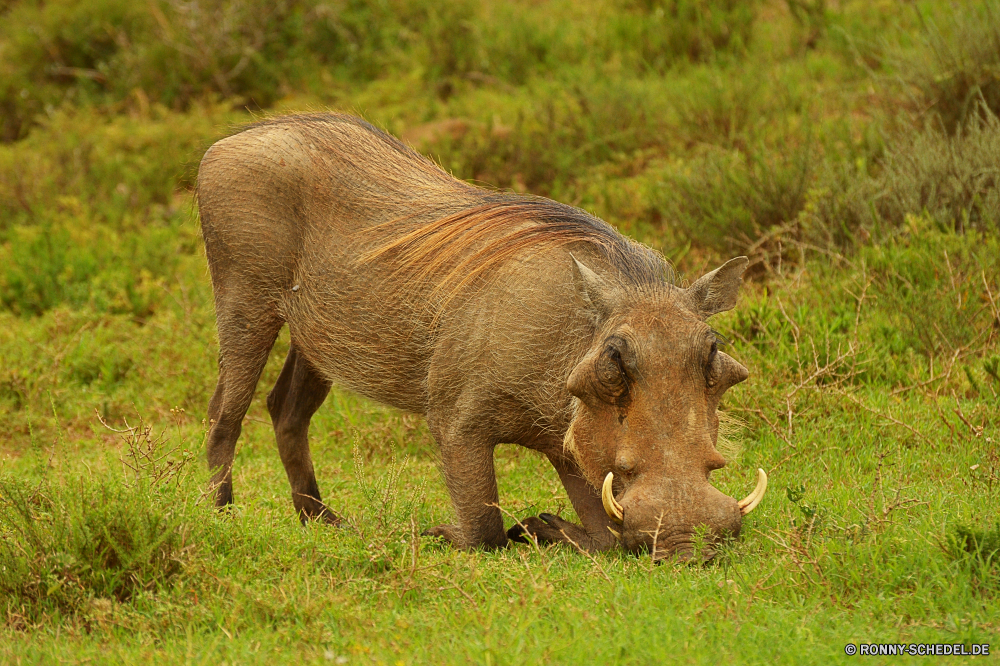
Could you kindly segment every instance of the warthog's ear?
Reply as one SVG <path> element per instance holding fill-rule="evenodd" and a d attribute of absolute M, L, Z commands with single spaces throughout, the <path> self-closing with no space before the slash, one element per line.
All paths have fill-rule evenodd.
<path fill-rule="evenodd" d="M 714 314 L 732 309 L 736 304 L 740 285 L 742 281 L 742 276 L 749 264 L 748 258 L 744 256 L 731 259 L 723 265 L 700 278 L 686 290 L 686 296 L 689 304 L 696 314 L 704 319 Z"/>
<path fill-rule="evenodd" d="M 571 254 L 573 262 L 573 273 L 576 290 L 590 309 L 596 316 L 596 320 L 604 320 L 612 313 L 615 299 L 614 288 L 596 273 L 583 264 Z"/>

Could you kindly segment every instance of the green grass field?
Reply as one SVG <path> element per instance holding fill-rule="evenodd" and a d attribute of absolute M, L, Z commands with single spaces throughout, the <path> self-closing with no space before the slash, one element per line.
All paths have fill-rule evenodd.
<path fill-rule="evenodd" d="M 553 0 L 534 2 L 394 0 L 149 2 L 0 0 L 0 659 L 1 663 L 486 663 L 961 663 L 970 657 L 847 656 L 847 643 L 989 643 L 992 660 L 1000 653 L 1000 27 L 1000 4 L 831 0 Z M 243 428 L 234 469 L 236 509 L 220 515 L 206 498 L 205 414 L 216 377 L 217 344 L 211 291 L 192 188 L 202 152 L 231 129 L 262 115 L 323 109 L 354 112 L 411 143 L 459 177 L 496 187 L 534 192 L 585 208 L 666 254 L 687 281 L 738 253 L 753 260 L 738 307 L 712 321 L 752 376 L 726 395 L 729 466 L 712 474 L 715 485 L 731 496 L 749 492 L 758 466 L 770 474 L 770 491 L 733 541 L 710 564 L 652 563 L 647 557 L 518 544 L 500 552 L 457 552 L 419 533 L 452 517 L 433 442 L 422 419 L 335 389 L 311 425 L 313 456 L 324 499 L 348 520 L 342 528 L 297 522 L 263 401 L 285 358 L 287 330 L 276 345 Z M 514 446 L 500 446 L 496 464 L 507 523 L 543 511 L 574 517 L 565 492 L 547 461 Z"/>

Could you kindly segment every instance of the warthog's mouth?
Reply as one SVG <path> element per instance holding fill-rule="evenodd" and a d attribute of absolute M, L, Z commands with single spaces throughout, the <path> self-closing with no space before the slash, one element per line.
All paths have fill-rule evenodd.
<path fill-rule="evenodd" d="M 660 540 L 657 535 L 652 535 L 656 545 L 650 549 L 653 561 L 660 561 L 673 557 L 684 560 L 694 557 L 695 544 L 685 538 Z M 614 476 L 613 472 L 608 472 L 602 487 L 602 502 L 608 516 L 617 526 L 624 526 L 625 511 L 622 505 L 615 499 L 612 488 Z M 767 489 L 768 479 L 763 469 L 758 468 L 758 475 L 756 487 L 750 494 L 736 503 L 741 516 L 744 517 L 750 513 L 759 505 Z M 703 561 L 711 560 L 717 552 L 709 543 L 702 547 L 701 557 Z M 624 543 L 622 532 L 610 527 L 608 528 L 620 543 Z"/>

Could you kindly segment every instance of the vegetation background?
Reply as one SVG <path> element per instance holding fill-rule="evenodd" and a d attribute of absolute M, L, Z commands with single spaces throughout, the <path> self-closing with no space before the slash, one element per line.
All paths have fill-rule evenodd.
<path fill-rule="evenodd" d="M 253 663 L 822 663 L 851 662 L 845 643 L 989 643 L 1000 654 L 1000 431 L 1000 3 L 933 0 L 266 0 L 0 0 L 0 662 Z M 221 516 L 204 500 L 204 415 L 216 372 L 215 316 L 191 188 L 203 150 L 240 124 L 267 114 L 329 109 L 358 113 L 433 157 L 458 177 L 577 204 L 663 252 L 688 279 L 739 252 L 754 259 L 740 305 L 714 322 L 752 375 L 724 404 L 732 427 L 731 463 L 712 477 L 730 495 L 748 491 L 758 465 L 770 473 L 771 490 L 742 532 L 710 565 L 663 564 L 614 552 L 590 557 L 562 547 L 515 546 L 501 552 L 455 552 L 418 534 L 450 518 L 433 442 L 422 421 L 335 390 L 312 424 L 313 453 L 325 498 L 349 520 L 343 529 L 297 523 L 262 400 L 281 365 L 288 336 L 279 341 L 246 422 L 235 465 L 237 510 Z M 573 515 L 558 479 L 542 460 L 515 447 L 497 449 L 502 502 L 511 520 L 543 510 Z"/>

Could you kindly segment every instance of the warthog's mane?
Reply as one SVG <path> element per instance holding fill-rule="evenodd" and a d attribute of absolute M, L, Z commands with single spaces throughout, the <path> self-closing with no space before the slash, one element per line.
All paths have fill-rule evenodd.
<path fill-rule="evenodd" d="M 269 118 L 243 129 L 276 125 L 303 127 L 329 150 L 337 151 L 353 162 L 370 159 L 367 169 L 382 182 L 406 184 L 394 196 L 407 200 L 412 212 L 363 230 L 367 249 L 357 259 L 359 267 L 376 262 L 388 267 L 395 283 L 422 292 L 429 287 L 435 294 L 450 296 L 511 261 L 521 259 L 555 247 L 588 245 L 624 287 L 658 287 L 675 282 L 673 272 L 661 254 L 618 233 L 611 225 L 581 209 L 542 197 L 477 187 L 451 177 L 435 163 L 392 136 L 356 117 L 331 112 Z M 379 197 L 369 192 L 373 206 Z"/>
<path fill-rule="evenodd" d="M 391 257 L 399 276 L 418 282 L 432 281 L 435 289 L 453 292 L 511 260 L 531 255 L 548 248 L 581 244 L 591 246 L 625 284 L 635 286 L 659 286 L 673 281 L 667 262 L 658 253 L 621 235 L 607 223 L 579 209 L 539 197 L 480 190 L 482 200 L 476 205 L 415 226 L 404 217 L 368 230 L 387 239 L 359 258 L 362 263 Z"/>

